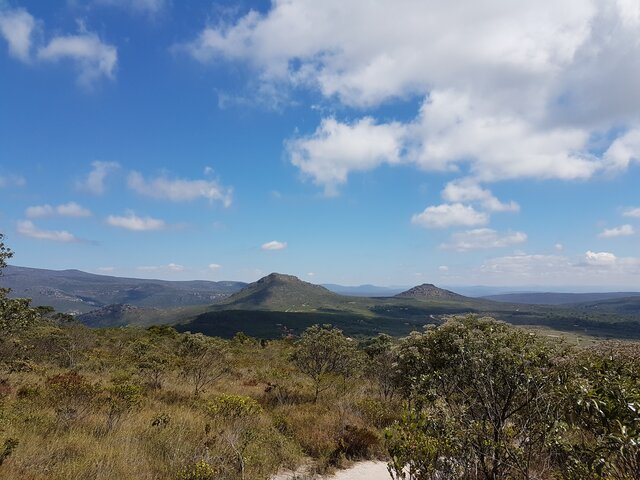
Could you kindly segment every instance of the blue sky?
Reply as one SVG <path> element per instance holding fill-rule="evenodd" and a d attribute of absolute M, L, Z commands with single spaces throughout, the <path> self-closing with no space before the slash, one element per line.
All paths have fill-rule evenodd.
<path fill-rule="evenodd" d="M 270 2 L 182 2 L 166 0 L 0 1 L 0 227 L 19 265 L 58 269 L 74 268 L 113 275 L 175 279 L 254 280 L 272 271 L 287 272 L 316 283 L 407 285 L 429 282 L 445 285 L 478 285 L 621 288 L 637 289 L 640 284 L 640 89 L 640 3 L 636 1 L 541 0 L 522 4 L 499 0 L 454 4 L 445 1 L 281 0 Z"/>

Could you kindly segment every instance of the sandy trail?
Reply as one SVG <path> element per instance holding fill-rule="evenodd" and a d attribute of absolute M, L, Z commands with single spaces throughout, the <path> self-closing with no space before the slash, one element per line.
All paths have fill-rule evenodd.
<path fill-rule="evenodd" d="M 349 469 L 340 471 L 334 475 L 327 477 L 322 477 L 328 480 L 391 480 L 391 477 L 388 472 L 386 462 L 371 462 L 362 462 Z"/>
<path fill-rule="evenodd" d="M 392 480 L 387 470 L 387 466 L 386 462 L 376 461 L 367 461 L 365 462 L 360 462 L 350 468 L 336 472 L 335 474 L 321 477 L 313 477 L 319 480 Z M 294 480 L 300 478 L 310 478 L 289 473 L 284 473 L 272 478 L 272 480 Z"/>

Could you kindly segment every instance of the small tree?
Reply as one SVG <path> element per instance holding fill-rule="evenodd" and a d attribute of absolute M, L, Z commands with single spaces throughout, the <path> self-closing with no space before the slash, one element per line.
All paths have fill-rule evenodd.
<path fill-rule="evenodd" d="M 567 363 L 566 367 L 575 377 L 558 400 L 564 406 L 566 422 L 561 430 L 562 434 L 557 443 L 562 459 L 562 478 L 574 480 L 617 480 L 640 479 L 640 380 L 640 344 L 630 342 L 607 342 L 580 352 Z"/>
<path fill-rule="evenodd" d="M 493 320 L 468 317 L 452 320 L 440 327 L 410 337 L 400 346 L 399 367 L 403 393 L 411 402 L 411 421 L 400 425 L 400 431 L 395 432 L 395 452 L 420 451 L 420 446 L 403 444 L 402 438 L 415 439 L 414 430 L 419 430 L 424 446 L 433 456 L 409 459 L 410 467 L 421 466 L 412 478 L 421 479 L 444 478 L 443 467 L 448 474 L 447 478 L 468 478 L 472 470 L 486 480 L 513 478 L 532 478 L 532 471 L 540 472 L 549 468 L 546 448 L 559 416 L 557 390 L 562 381 L 555 363 L 556 351 L 554 346 L 530 333 Z M 457 452 L 457 462 L 442 464 L 442 452 Z M 402 462 L 392 462 L 397 478 L 403 478 L 400 468 Z M 459 477 L 453 475 L 457 468 L 462 472 Z M 431 462 L 424 463 L 424 458 L 432 458 Z"/>
<path fill-rule="evenodd" d="M 178 352 L 179 361 L 184 377 L 193 385 L 194 391 L 194 395 L 198 395 L 205 387 L 219 378 L 228 370 L 225 364 L 224 343 L 219 339 L 212 338 L 199 333 L 196 334 L 186 333 L 182 338 Z"/>
<path fill-rule="evenodd" d="M 345 377 L 351 375 L 356 369 L 359 364 L 359 354 L 356 347 L 352 341 L 343 335 L 342 331 L 329 325 L 313 325 L 306 330 L 296 344 L 291 360 L 298 369 L 312 380 L 314 387 L 314 403 L 318 401 L 319 394 L 332 386 L 336 378 L 340 376 Z"/>
<path fill-rule="evenodd" d="M 27 349 L 24 343 L 24 337 L 38 316 L 38 312 L 34 309 L 30 307 L 30 300 L 26 299 L 12 299 L 8 297 L 10 289 L 6 288 L 0 288 L 0 366 L 4 365 L 11 371 L 15 368 L 10 365 L 19 363 L 27 358 Z M 0 275 L 2 275 L 2 269 L 7 266 L 7 260 L 13 257 L 13 253 L 4 243 L 4 235 L 0 232 Z"/>
<path fill-rule="evenodd" d="M 396 353 L 393 347 L 393 339 L 388 335 L 384 334 L 381 334 L 365 342 L 363 349 L 367 356 L 367 364 L 365 370 L 366 375 L 377 384 L 379 394 L 387 401 L 392 399 L 396 390 L 397 385 L 396 372 Z"/>

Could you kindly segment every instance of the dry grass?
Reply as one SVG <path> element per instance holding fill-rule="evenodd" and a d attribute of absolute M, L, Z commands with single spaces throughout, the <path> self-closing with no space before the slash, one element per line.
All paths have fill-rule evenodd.
<path fill-rule="evenodd" d="M 102 480 L 125 479 L 147 480 L 266 479 L 282 468 L 295 468 L 311 458 L 321 471 L 354 458 L 372 458 L 381 455 L 381 435 L 357 406 L 373 395 L 363 380 L 352 380 L 324 393 L 318 404 L 312 404 L 311 385 L 289 364 L 290 341 L 271 341 L 266 347 L 254 342 L 228 342 L 226 354 L 227 372 L 200 395 L 194 396 L 193 389 L 180 374 L 178 365 L 168 365 L 162 377 L 162 389 L 151 389 L 131 353 L 135 342 L 148 341 L 170 353 L 177 347 L 177 338 L 156 337 L 144 331 L 120 329 L 103 331 L 85 331 L 92 339 L 77 356 L 73 369 L 83 386 L 66 388 L 62 393 L 53 387 L 51 377 L 69 373 L 70 369 L 51 358 L 32 359 L 25 371 L 0 374 L 5 381 L 0 390 L 0 443 L 11 437 L 20 442 L 0 467 L 0 479 L 43 480 Z M 216 418 L 209 414 L 206 407 L 209 400 L 222 393 L 254 398 L 262 407 L 261 413 L 245 420 Z M 113 399 L 113 385 L 127 385 L 142 395 L 139 399 Z M 199 478 L 192 475 L 198 461 L 211 466 L 206 472 L 216 474 Z"/>

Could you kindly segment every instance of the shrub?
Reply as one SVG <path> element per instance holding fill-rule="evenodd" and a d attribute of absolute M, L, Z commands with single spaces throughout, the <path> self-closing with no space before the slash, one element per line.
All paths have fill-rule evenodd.
<path fill-rule="evenodd" d="M 202 460 L 192 465 L 184 468 L 178 473 L 178 480 L 212 480 L 216 479 L 219 472 L 215 467 L 203 460 Z"/>

